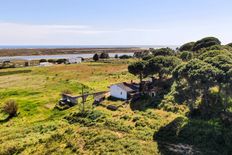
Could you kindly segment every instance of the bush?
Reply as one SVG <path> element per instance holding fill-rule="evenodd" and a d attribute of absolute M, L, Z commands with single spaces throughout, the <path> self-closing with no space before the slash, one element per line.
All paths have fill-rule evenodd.
<path fill-rule="evenodd" d="M 93 59 L 95 62 L 99 60 L 99 56 L 96 52 L 96 54 L 94 54 Z"/>
<path fill-rule="evenodd" d="M 128 55 L 127 55 L 123 55 L 118 58 L 123 59 L 129 59 L 133 57 Z"/>
<path fill-rule="evenodd" d="M 62 91 L 61 94 L 72 94 L 72 91 L 68 89 L 66 89 Z"/>
<path fill-rule="evenodd" d="M 56 60 L 52 59 L 49 59 L 48 62 L 51 63 L 56 63 Z"/>
<path fill-rule="evenodd" d="M 100 59 L 108 59 L 109 58 L 109 54 L 105 52 L 104 52 L 100 54 Z"/>
<path fill-rule="evenodd" d="M 226 45 L 232 47 L 232 43 L 230 43 L 228 44 Z"/>
<path fill-rule="evenodd" d="M 186 52 L 181 52 L 180 58 L 184 61 L 188 61 L 192 59 L 193 57 L 192 53 L 190 52 L 184 51 Z"/>
<path fill-rule="evenodd" d="M 8 115 L 9 113 L 9 117 L 13 117 L 17 115 L 18 107 L 17 103 L 13 100 L 8 100 L 10 101 L 7 101 L 3 107 L 3 112 L 7 113 Z"/>
<path fill-rule="evenodd" d="M 41 59 L 39 62 L 41 63 L 46 62 L 48 61 L 45 59 Z"/>
<path fill-rule="evenodd" d="M 65 64 L 67 61 L 67 59 L 58 59 L 56 62 L 59 64 Z"/>
<path fill-rule="evenodd" d="M 119 57 L 117 53 L 115 56 L 116 59 Z"/>
<path fill-rule="evenodd" d="M 90 127 L 88 126 L 93 126 L 97 125 L 97 123 L 103 122 L 103 121 L 105 117 L 105 116 L 102 112 L 98 111 L 87 111 L 82 113 L 82 112 L 70 114 L 69 116 L 68 116 L 64 118 L 71 124 L 73 124 L 77 123 L 82 125 L 85 126 Z"/>

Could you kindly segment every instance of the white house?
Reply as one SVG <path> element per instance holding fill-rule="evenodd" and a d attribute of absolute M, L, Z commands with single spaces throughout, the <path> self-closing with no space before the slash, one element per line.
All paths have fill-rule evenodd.
<path fill-rule="evenodd" d="M 80 57 L 70 57 L 72 58 L 68 58 L 67 61 L 67 62 L 71 64 L 80 63 L 82 62 L 82 58 Z"/>
<path fill-rule="evenodd" d="M 124 82 L 125 83 L 121 83 L 115 84 L 110 86 L 110 94 L 111 96 L 119 99 L 128 100 L 130 96 L 130 94 L 137 91 L 138 89 L 138 87 L 133 84 L 129 84 Z"/>

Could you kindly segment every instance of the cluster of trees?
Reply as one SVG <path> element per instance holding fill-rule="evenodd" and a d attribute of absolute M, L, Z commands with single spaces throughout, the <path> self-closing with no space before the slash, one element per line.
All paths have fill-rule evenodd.
<path fill-rule="evenodd" d="M 42 59 L 39 61 L 40 63 L 47 62 L 55 64 L 63 64 L 67 63 L 67 59 L 56 59 L 58 60 L 54 59 L 50 59 L 46 60 L 47 59 Z"/>
<path fill-rule="evenodd" d="M 169 48 L 163 48 L 159 49 L 150 49 L 149 52 L 145 51 L 146 53 L 147 54 L 143 54 L 142 60 L 139 61 L 131 64 L 128 67 L 128 71 L 132 74 L 136 76 L 139 76 L 140 82 L 141 83 L 144 78 L 157 76 L 158 78 L 159 76 L 159 80 L 162 80 L 167 77 L 171 75 L 172 71 L 177 65 L 181 63 L 181 59 L 175 56 L 175 51 Z"/>
<path fill-rule="evenodd" d="M 95 62 L 101 59 L 109 59 L 110 58 L 108 53 L 104 52 L 103 52 L 99 54 L 97 53 L 93 55 L 93 59 Z"/>
<path fill-rule="evenodd" d="M 196 42 L 190 42 L 183 45 L 179 48 L 179 51 L 198 51 L 202 49 L 208 48 L 214 46 L 221 45 L 221 44 L 220 40 L 214 37 L 207 37 L 205 38 L 204 38 Z"/>
<path fill-rule="evenodd" d="M 213 114 L 217 113 L 218 114 L 229 109 L 232 95 L 232 51 L 231 44 L 225 45 L 221 45 L 219 39 L 212 37 L 208 37 L 200 40 L 196 42 L 191 42 L 183 45 L 176 51 L 168 48 L 156 49 L 151 49 L 137 55 L 141 60 L 129 65 L 128 69 L 131 74 L 138 76 L 142 83 L 143 78 L 150 77 L 156 77 L 160 80 L 167 79 L 172 79 L 173 84 L 177 84 L 177 88 L 180 88 L 180 92 L 175 92 L 182 97 L 182 103 L 187 103 L 191 112 L 198 110 L 200 114 L 204 117 L 209 117 Z M 216 107 L 217 111 L 211 111 Z M 212 92 L 213 87 L 216 91 Z"/>
<path fill-rule="evenodd" d="M 115 57 L 116 59 L 120 58 L 118 59 L 127 59 L 134 58 L 132 56 L 128 55 L 124 55 L 118 56 L 116 53 Z"/>

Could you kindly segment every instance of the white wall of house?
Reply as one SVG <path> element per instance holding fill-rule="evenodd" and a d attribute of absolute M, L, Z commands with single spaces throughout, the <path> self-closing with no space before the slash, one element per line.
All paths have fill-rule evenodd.
<path fill-rule="evenodd" d="M 52 66 L 54 64 L 47 62 L 42 62 L 38 65 L 42 67 L 45 66 Z"/>
<path fill-rule="evenodd" d="M 77 63 L 81 63 L 82 62 L 82 58 L 76 57 L 72 57 L 74 58 L 70 58 L 69 57 L 68 62 L 72 64 Z"/>
<path fill-rule="evenodd" d="M 127 100 L 127 92 L 121 88 L 116 85 L 112 85 L 111 87 L 110 85 L 110 94 L 111 96 L 116 98 L 121 99 Z"/>

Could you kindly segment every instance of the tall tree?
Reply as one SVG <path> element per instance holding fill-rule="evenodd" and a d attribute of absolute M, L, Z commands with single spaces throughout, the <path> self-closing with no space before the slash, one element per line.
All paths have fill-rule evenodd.
<path fill-rule="evenodd" d="M 179 64 L 181 63 L 181 60 L 176 57 L 172 56 L 157 56 L 149 60 L 146 66 L 145 70 L 145 74 L 148 76 L 152 76 L 157 74 L 160 80 L 161 80 L 166 76 L 171 74 L 173 69 Z"/>
<path fill-rule="evenodd" d="M 231 88 L 232 84 L 231 86 L 232 73 L 231 75 L 232 67 L 232 59 L 228 56 L 223 54 L 213 57 L 207 57 L 204 61 L 211 64 L 212 65 L 217 68 L 221 70 L 222 74 L 218 80 L 218 84 L 219 88 L 218 97 L 221 93 L 224 94 L 223 100 L 224 110 L 225 112 L 228 107 L 228 105 L 227 103 L 229 99 L 230 93 L 232 92 Z"/>
<path fill-rule="evenodd" d="M 108 59 L 109 58 L 109 54 L 105 52 L 102 52 L 100 55 L 100 59 Z"/>
<path fill-rule="evenodd" d="M 185 79 L 190 87 L 194 88 L 194 91 L 198 91 L 197 90 L 201 91 L 201 94 L 203 94 L 203 98 L 206 109 L 205 109 L 204 113 L 208 113 L 209 104 L 208 100 L 209 88 L 213 87 L 214 86 L 218 83 L 218 79 L 223 75 L 222 71 L 215 67 L 210 64 L 198 59 L 194 59 L 185 64 L 177 67 L 174 72 L 174 77 L 179 78 Z M 191 105 L 190 107 L 191 111 L 194 106 L 192 105 Z"/>
<path fill-rule="evenodd" d="M 99 56 L 96 52 L 96 54 L 94 54 L 93 59 L 95 62 L 99 60 Z"/>
<path fill-rule="evenodd" d="M 145 76 L 144 71 L 145 71 L 146 63 L 145 61 L 139 61 L 134 63 L 133 63 L 128 66 L 128 69 L 129 73 L 133 74 L 134 75 L 139 77 L 140 81 L 140 92 L 142 92 L 142 81 Z"/>

